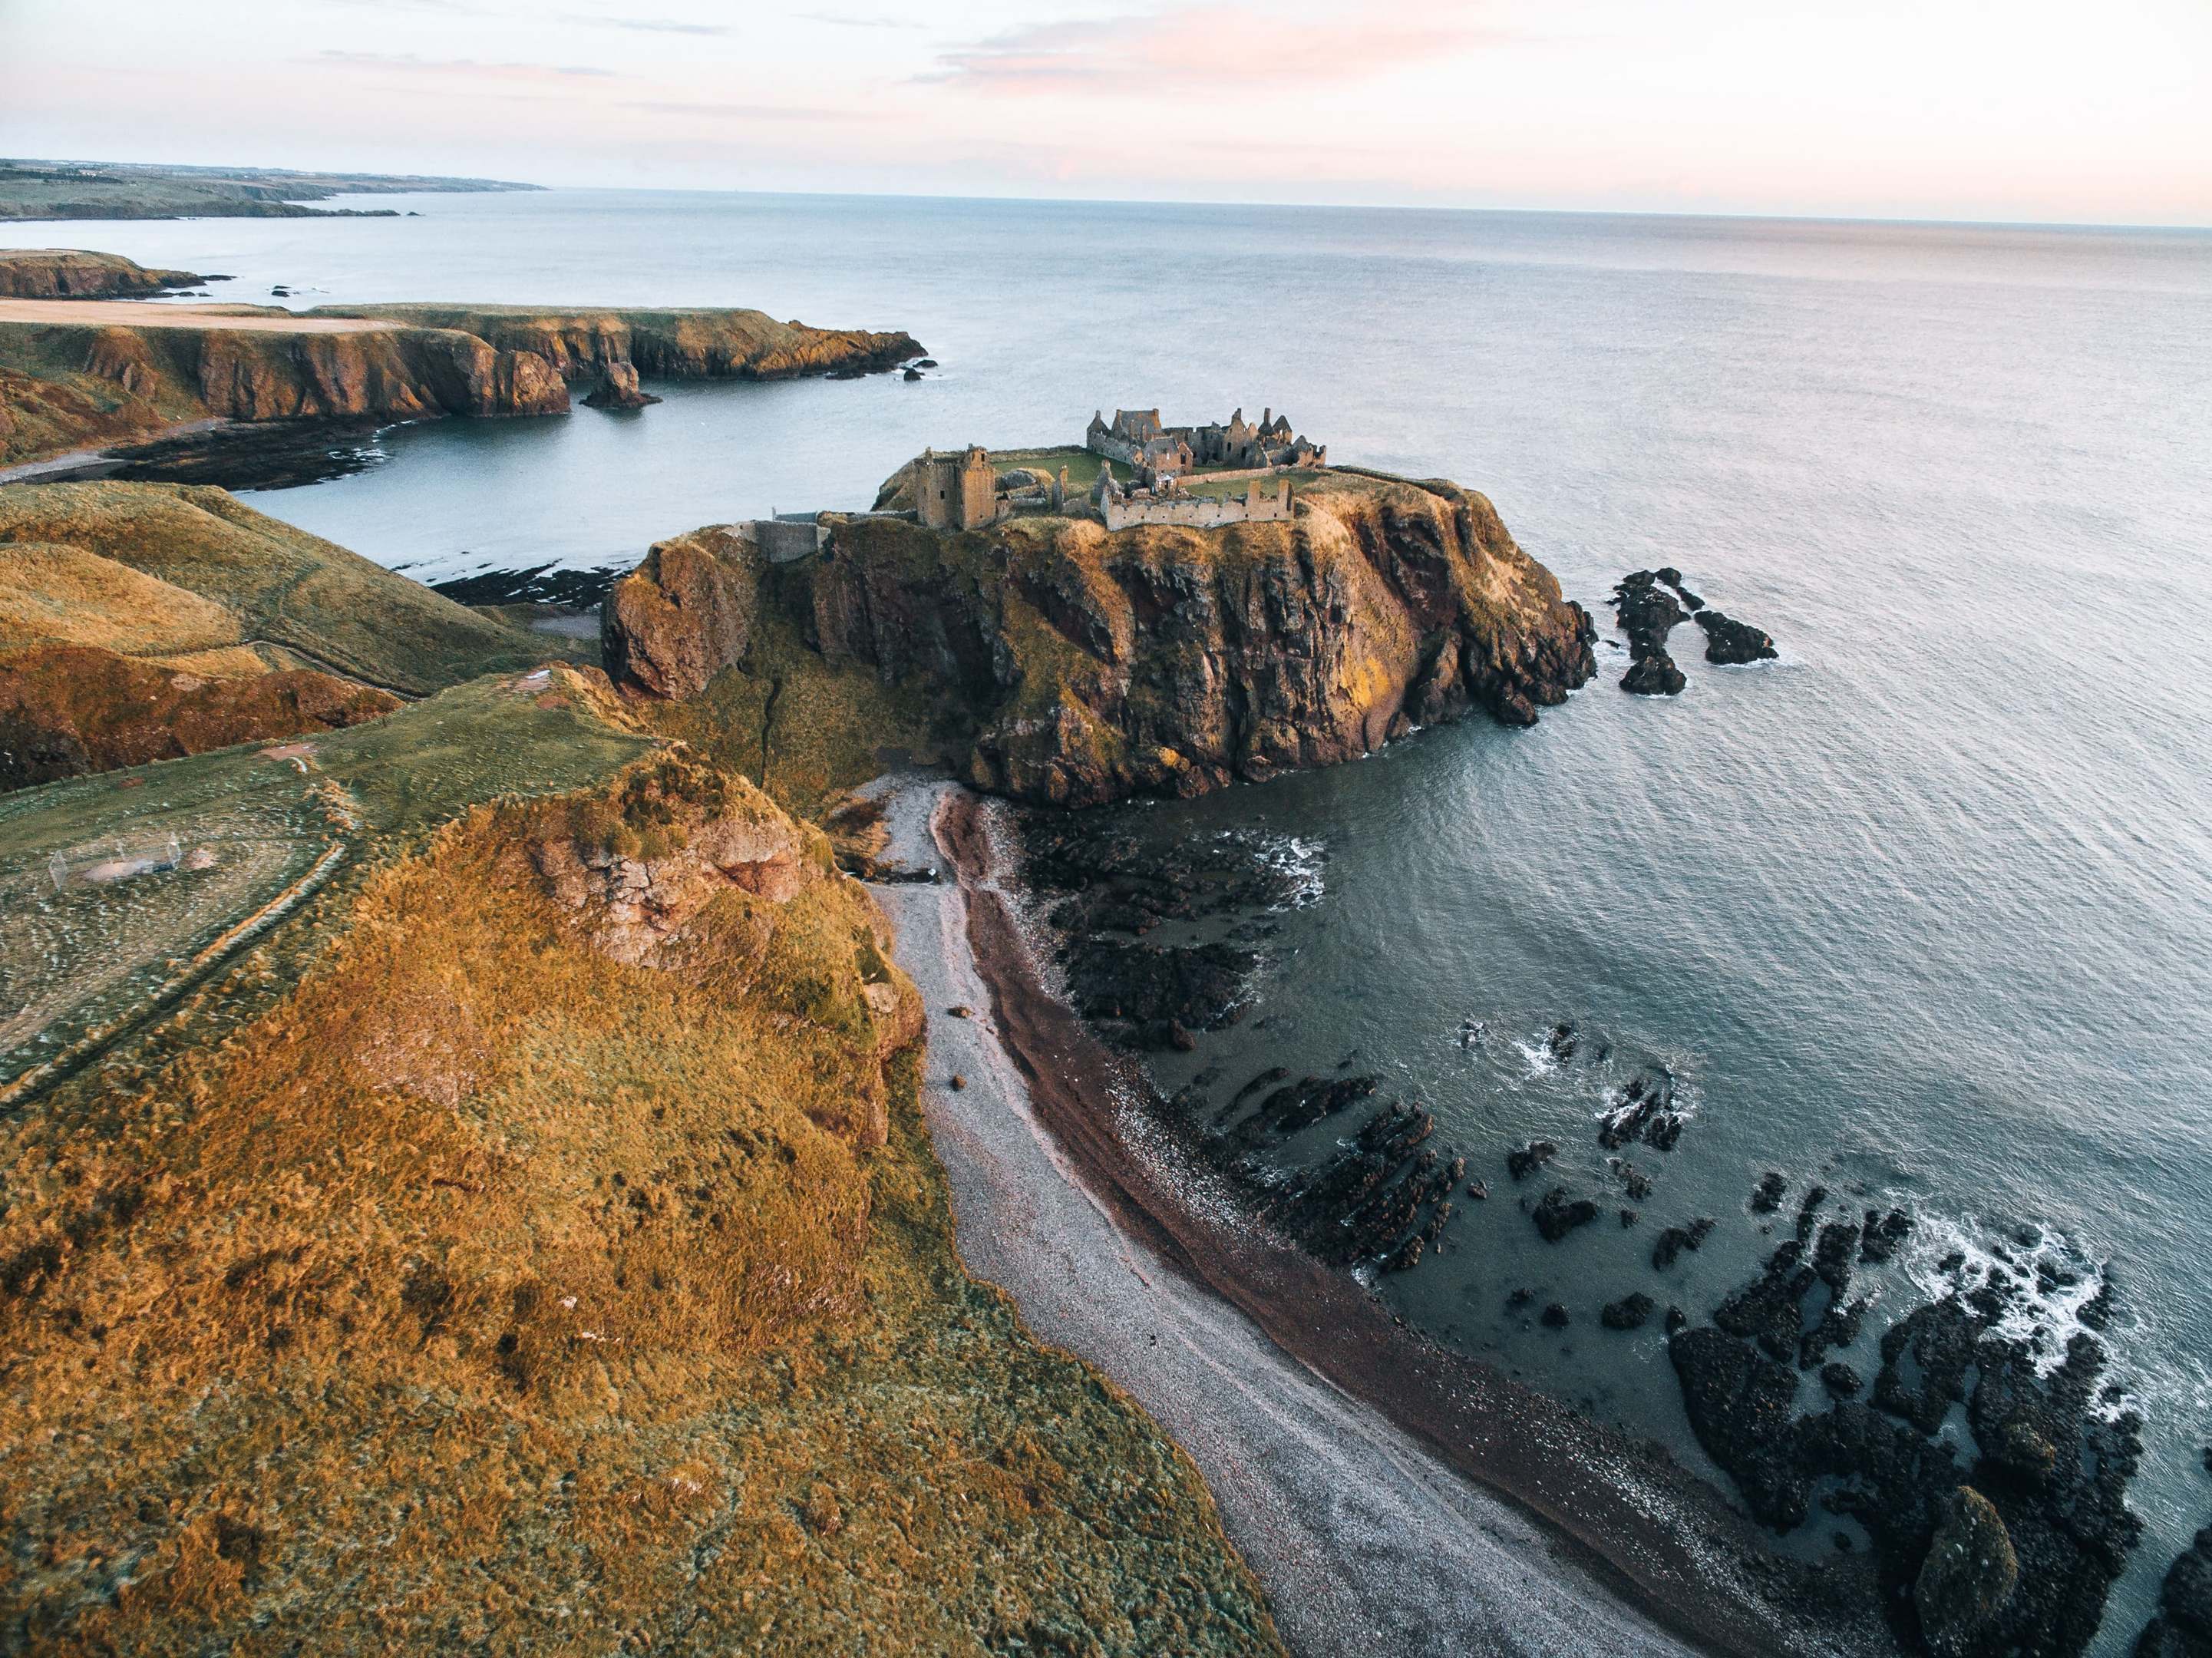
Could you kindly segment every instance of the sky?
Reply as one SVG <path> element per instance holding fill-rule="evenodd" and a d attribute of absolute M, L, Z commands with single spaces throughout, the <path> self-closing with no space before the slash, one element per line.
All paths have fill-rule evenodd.
<path fill-rule="evenodd" d="M 2212 223 L 2212 0 L 784 0 L 781 4 L 593 0 L 0 0 L 0 155 L 485 175 L 558 185 L 1736 213 L 2203 226 Z"/>

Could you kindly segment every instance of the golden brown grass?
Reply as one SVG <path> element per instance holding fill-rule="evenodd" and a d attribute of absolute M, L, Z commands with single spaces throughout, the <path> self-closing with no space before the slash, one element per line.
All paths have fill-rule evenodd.
<path fill-rule="evenodd" d="M 279 646 L 325 669 L 407 695 L 421 695 L 486 671 L 523 667 L 565 653 L 573 644 L 484 617 L 350 551 L 259 513 L 217 488 L 103 482 L 0 488 L 0 548 L 66 546 L 196 596 L 235 617 L 229 639 Z M 141 583 L 104 592 L 98 582 L 103 568 L 81 562 L 71 574 L 81 598 L 105 618 L 95 625 L 125 635 L 157 596 Z"/>
<path fill-rule="evenodd" d="M 819 866 L 780 905 L 732 885 L 696 918 L 664 968 L 623 966 L 550 896 L 529 848 L 567 838 L 670 854 L 700 808 L 772 811 L 745 784 L 663 757 L 601 800 L 481 807 L 362 888 L 347 927 L 292 993 L 253 1021 L 128 1087 L 80 1078 L 0 1130 L 0 1645 L 53 1652 L 647 1651 L 1273 1651 L 1258 1594 L 1223 1539 L 1195 1472 L 1134 1407 L 1076 1362 L 1031 1343 L 1001 1297 L 968 1281 L 951 1254 L 943 1183 L 919 1126 L 915 1048 L 886 1048 L 879 985 L 895 984 L 865 892 Z M 888 1145 L 856 1145 L 854 1102 L 876 1091 L 891 1108 Z"/>

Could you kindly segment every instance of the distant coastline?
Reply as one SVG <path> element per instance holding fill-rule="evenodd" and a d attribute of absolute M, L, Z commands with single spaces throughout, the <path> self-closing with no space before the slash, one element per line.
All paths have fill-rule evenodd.
<path fill-rule="evenodd" d="M 208 217 L 395 217 L 398 210 L 320 209 L 306 204 L 343 195 L 514 192 L 541 190 L 544 186 L 512 181 L 456 177 L 314 173 L 270 168 L 227 168 L 10 158 L 0 160 L 0 222 L 91 220 L 162 220 Z"/>

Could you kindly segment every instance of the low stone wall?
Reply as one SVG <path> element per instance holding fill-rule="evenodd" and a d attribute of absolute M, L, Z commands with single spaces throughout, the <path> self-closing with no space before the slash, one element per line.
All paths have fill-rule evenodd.
<path fill-rule="evenodd" d="M 789 563 L 817 553 L 827 537 L 826 530 L 811 518 L 779 518 L 753 521 L 750 528 L 764 559 L 772 563 Z"/>
<path fill-rule="evenodd" d="M 1139 501 L 1115 499 L 1104 502 L 1103 511 L 1107 528 L 1110 531 L 1141 525 L 1170 525 L 1206 528 L 1221 527 L 1240 523 L 1285 521 L 1293 517 L 1291 492 L 1285 488 L 1274 495 L 1260 498 L 1256 502 L 1246 498 L 1194 498 Z"/>

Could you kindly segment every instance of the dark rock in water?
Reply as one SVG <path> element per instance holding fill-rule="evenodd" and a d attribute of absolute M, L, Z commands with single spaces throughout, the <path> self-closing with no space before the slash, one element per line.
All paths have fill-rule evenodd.
<path fill-rule="evenodd" d="M 1572 1026 L 1562 1021 L 1554 1026 L 1547 1037 L 1546 1047 L 1555 1060 L 1564 1061 L 1572 1058 L 1579 1047 L 1579 1040 Z"/>
<path fill-rule="evenodd" d="M 1601 1312 L 1601 1323 L 1606 1329 L 1626 1331 L 1639 1328 L 1647 1322 L 1656 1309 L 1656 1303 L 1650 1295 L 1638 1291 L 1605 1306 Z"/>
<path fill-rule="evenodd" d="M 1668 1340 L 1669 1355 L 1682 1388 L 1686 1412 L 1700 1445 L 1734 1480 L 1756 1519 L 1783 1532 L 1802 1523 L 1808 1513 L 1812 1477 L 1800 1464 L 1791 1425 L 1791 1409 L 1798 1384 L 1795 1370 L 1761 1357 L 1757 1349 L 1713 1327 L 1680 1331 Z"/>
<path fill-rule="evenodd" d="M 1714 1228 L 1717 1223 L 1711 1218 L 1699 1218 L 1688 1227 L 1668 1227 L 1655 1242 L 1652 1256 L 1652 1266 L 1662 1271 L 1670 1268 L 1683 1251 L 1698 1249 Z"/>
<path fill-rule="evenodd" d="M 1531 1214 L 1537 1229 L 1547 1242 L 1556 1243 L 1577 1229 L 1596 1219 L 1600 1210 L 1595 1203 L 1586 1199 L 1570 1199 L 1565 1187 L 1553 1187 L 1545 1193 Z"/>
<path fill-rule="evenodd" d="M 1451 1195 L 1464 1175 L 1465 1161 L 1425 1146 L 1435 1123 L 1427 1111 L 1396 1102 L 1370 1116 L 1352 1142 L 1301 1178 L 1284 1185 L 1252 1171 L 1249 1156 L 1220 1157 L 1228 1172 L 1243 1181 L 1263 1215 L 1322 1260 L 1337 1265 L 1393 1259 L 1412 1236 L 1433 1247 L 1452 1215 Z M 1321 1082 L 1323 1100 L 1346 1084 Z M 1353 1078 L 1350 1084 L 1371 1084 L 1372 1079 Z"/>
<path fill-rule="evenodd" d="M 924 378 L 922 372 L 918 367 L 910 366 L 903 370 L 902 378 L 907 382 L 918 381 Z"/>
<path fill-rule="evenodd" d="M 1788 1183 L 1784 1176 L 1778 1172 L 1770 1171 L 1763 1175 L 1750 1201 L 1750 1209 L 1756 1213 L 1771 1212 L 1778 1209 Z"/>
<path fill-rule="evenodd" d="M 1546 1305 L 1540 1315 L 1540 1321 L 1547 1328 L 1565 1328 L 1571 1323 L 1571 1317 L 1567 1309 L 1562 1304 L 1555 1302 Z"/>
<path fill-rule="evenodd" d="M 1489 1195 L 1486 1182 L 1478 1180 L 1470 1182 L 1466 1189 L 1468 1195 L 1479 1200 L 1486 1200 Z"/>
<path fill-rule="evenodd" d="M 1860 1248 L 1861 1259 L 1869 1263 L 1881 1263 L 1889 1260 L 1910 1233 L 1912 1221 L 1901 1210 L 1892 1209 L 1885 1218 L 1876 1210 L 1866 1210 Z"/>
<path fill-rule="evenodd" d="M 642 392 L 635 366 L 623 360 L 609 362 L 598 387 L 583 399 L 586 406 L 597 409 L 619 410 L 640 409 L 663 401 L 659 397 Z"/>
<path fill-rule="evenodd" d="M 1875 1382 L 1873 1400 L 1875 1407 L 1906 1419 L 1923 1435 L 1935 1435 L 1952 1405 L 1965 1398 L 1964 1379 L 1975 1357 L 1975 1346 L 1988 1322 L 1954 1296 L 1922 1306 L 1884 1333 L 1881 1346 L 1883 1363 Z"/>
<path fill-rule="evenodd" d="M 2135 1658 L 2212 1658 L 2212 1527 L 2198 1531 L 2191 1546 L 2177 1556 L 2164 1578 L 2157 1612 L 2143 1629 L 2134 1649 Z"/>
<path fill-rule="evenodd" d="M 1830 1303 L 1814 1326 L 1800 1337 L 1798 1360 L 1800 1370 L 1809 1370 L 1820 1364 L 1826 1353 L 1833 1349 L 1850 1346 L 1856 1339 L 1865 1315 L 1872 1303 L 1863 1297 L 1846 1303 L 1838 1296 L 1832 1296 Z"/>
<path fill-rule="evenodd" d="M 1814 1264 L 1816 1273 L 1838 1298 L 1847 1292 L 1852 1276 L 1852 1256 L 1861 1242 L 1861 1229 L 1856 1222 L 1837 1221 L 1821 1226 L 1814 1253 Z"/>
<path fill-rule="evenodd" d="M 1820 1381 L 1829 1394 L 1838 1399 L 1850 1399 L 1856 1397 L 1863 1388 L 1863 1384 L 1857 1373 L 1847 1364 L 1837 1360 L 1825 1364 L 1820 1370 Z"/>
<path fill-rule="evenodd" d="M 1510 1292 L 1504 1306 L 1509 1312 L 1521 1310 L 1533 1303 L 1536 1292 L 1533 1289 L 1520 1287 Z"/>
<path fill-rule="evenodd" d="M 1636 659 L 1620 682 L 1622 689 L 1641 695 L 1677 695 L 1686 688 L 1686 679 L 1663 649 Z"/>
<path fill-rule="evenodd" d="M 2109 1280 L 2100 1284 L 2097 1291 L 2081 1306 L 2077 1315 L 2080 1322 L 2089 1330 L 2102 1332 L 2108 1327 L 2111 1316 L 2111 1285 Z"/>
<path fill-rule="evenodd" d="M 1662 1151 L 1671 1151 L 1679 1139 L 1686 1118 L 1675 1107 L 1674 1081 L 1670 1072 L 1661 1067 L 1632 1078 L 1600 1119 L 1599 1144 L 1607 1151 L 1613 1151 L 1638 1139 Z"/>
<path fill-rule="evenodd" d="M 1620 1225 L 1625 1230 L 1637 1224 L 1641 1212 L 1632 1208 L 1623 1208 L 1619 1211 Z"/>
<path fill-rule="evenodd" d="M 1740 665 L 1776 658 L 1779 654 L 1771 637 L 1763 631 L 1732 619 L 1715 610 L 1703 609 L 1693 618 L 1705 631 L 1707 638 L 1706 660 L 1719 665 Z"/>
<path fill-rule="evenodd" d="M 1268 1093 L 1249 1114 L 1221 1137 L 1231 1149 L 1241 1152 L 1268 1148 L 1373 1096 L 1379 1080 L 1373 1076 L 1336 1078 L 1308 1078 Z"/>
<path fill-rule="evenodd" d="M 1914 1584 L 1913 1600 L 1925 1641 L 1934 1652 L 1963 1652 L 2012 1596 L 2020 1581 L 2020 1565 L 2008 1533 L 1996 1509 L 1979 1491 L 1964 1485 L 1957 1489 L 1946 1508 Z"/>
<path fill-rule="evenodd" d="M 1800 1244 L 1809 1241 L 1820 1205 L 1826 1199 L 1828 1193 L 1825 1186 L 1815 1184 L 1808 1189 L 1801 1201 L 1796 1221 L 1796 1235 Z"/>
<path fill-rule="evenodd" d="M 1554 1142 L 1539 1139 L 1531 1141 L 1524 1147 L 1509 1151 L 1506 1161 L 1510 1176 L 1517 1182 L 1551 1160 L 1559 1150 Z"/>
<path fill-rule="evenodd" d="M 1639 1203 L 1650 1198 L 1654 1185 L 1651 1177 L 1632 1163 L 1617 1157 L 1609 1160 L 1609 1167 L 1620 1181 L 1628 1197 Z"/>
<path fill-rule="evenodd" d="M 1664 1322 L 1665 1333 L 1671 1337 L 1687 1327 L 1688 1324 L 1687 1315 L 1680 1307 L 1669 1305 Z"/>
<path fill-rule="evenodd" d="M 913 366 L 921 369 L 933 370 L 940 366 L 934 358 L 924 357 L 917 360 Z"/>
<path fill-rule="evenodd" d="M 1757 1341 L 1770 1358 L 1779 1362 L 1796 1359 L 1802 1322 L 1802 1301 L 1817 1278 L 1813 1269 L 1802 1264 L 1802 1248 L 1793 1241 L 1783 1243 L 1771 1254 L 1760 1278 L 1730 1296 L 1714 1314 L 1714 1323 L 1724 1333 Z"/>

